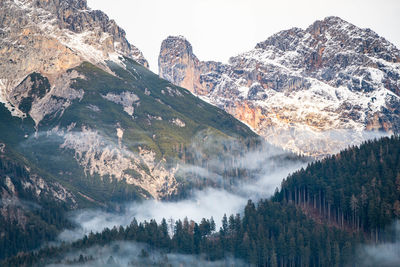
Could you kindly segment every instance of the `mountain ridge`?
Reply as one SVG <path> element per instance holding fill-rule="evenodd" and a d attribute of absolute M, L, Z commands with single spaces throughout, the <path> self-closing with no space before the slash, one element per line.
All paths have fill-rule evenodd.
<path fill-rule="evenodd" d="M 337 17 L 329 17 L 311 24 L 307 29 L 294 28 L 276 33 L 264 41 L 257 44 L 254 49 L 231 58 L 228 64 L 211 61 L 200 61 L 192 52 L 192 47 L 188 41 L 181 37 L 168 37 L 161 45 L 159 60 L 159 76 L 187 88 L 207 101 L 221 108 L 252 127 L 255 131 L 271 143 L 299 153 L 321 157 L 334 153 L 350 144 L 358 144 L 371 136 L 398 132 L 400 119 L 398 112 L 400 108 L 399 88 L 400 72 L 400 52 L 395 46 L 369 29 L 361 29 Z"/>
<path fill-rule="evenodd" d="M 134 59 L 148 67 L 147 62 L 140 51 L 126 40 L 124 31 L 116 25 L 115 21 L 109 19 L 107 15 L 100 11 L 92 10 L 88 7 L 86 1 L 82 0 L 77 1 L 73 0 L 62 1 L 54 0 L 50 1 L 42 0 L 25 0 L 17 1 L 5 0 L 0 3 L 0 16 L 3 26 L 0 33 L 2 37 L 0 44 L 2 48 L 0 55 L 1 70 L 0 75 L 0 102 L 5 103 L 15 116 L 23 117 L 27 115 L 18 109 L 18 102 L 12 97 L 12 91 L 29 74 L 36 72 L 44 74 L 53 85 L 65 71 L 81 64 L 85 61 L 95 62 L 99 66 L 109 72 L 106 61 L 110 60 L 122 64 L 119 57 L 125 56 Z"/>
<path fill-rule="evenodd" d="M 102 12 L 90 10 L 85 0 L 6 0 L 0 2 L 0 19 L 2 23 L 0 45 L 0 142 L 4 151 L 12 150 L 23 158 L 27 169 L 35 168 L 53 178 L 67 190 L 78 203 L 75 207 L 85 206 L 90 204 L 103 206 L 109 203 L 131 199 L 152 198 L 160 199 L 173 197 L 179 193 L 180 185 L 187 182 L 184 174 L 178 174 L 179 167 L 185 165 L 189 159 L 193 165 L 200 162 L 192 145 L 202 139 L 215 139 L 215 153 L 224 147 L 223 143 L 227 140 L 245 145 L 245 139 L 257 139 L 257 134 L 225 112 L 193 96 L 186 90 L 161 79 L 146 68 L 148 64 L 139 50 L 126 40 L 124 31 Z"/>
<path fill-rule="evenodd" d="M 180 198 L 189 195 L 192 190 L 210 186 L 229 189 L 236 179 L 252 179 L 251 175 L 232 160 L 235 156 L 261 143 L 257 135 L 249 128 L 224 111 L 199 99 L 186 90 L 160 78 L 148 69 L 148 65 L 141 52 L 126 40 L 124 31 L 103 12 L 91 10 L 85 0 L 0 0 L 0 214 L 0 243 L 12 240 L 15 245 L 0 253 L 0 257 L 10 256 L 22 251 L 38 248 L 44 242 L 54 240 L 61 230 L 72 226 L 67 217 L 67 211 L 92 207 L 118 210 L 124 202 L 148 199 L 166 200 Z M 209 164 L 214 159 L 219 159 L 218 164 Z M 210 173 L 221 180 L 210 178 Z"/>

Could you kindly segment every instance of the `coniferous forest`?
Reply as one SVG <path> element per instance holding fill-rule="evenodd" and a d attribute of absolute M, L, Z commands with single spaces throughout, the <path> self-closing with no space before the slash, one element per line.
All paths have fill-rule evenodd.
<path fill-rule="evenodd" d="M 296 172 L 287 177 L 271 199 L 265 199 L 255 203 L 249 200 L 242 214 L 229 214 L 224 216 L 220 229 L 216 229 L 214 220 L 210 218 L 195 222 L 188 219 L 171 223 L 164 220 L 158 223 L 153 220 L 146 222 L 138 222 L 134 220 L 126 227 L 107 229 L 100 233 L 91 233 L 82 239 L 71 244 L 65 243 L 59 246 L 45 248 L 35 252 L 23 253 L 2 262 L 2 266 L 40 266 L 50 263 L 64 263 L 61 255 L 78 251 L 96 245 L 105 246 L 115 241 L 132 241 L 147 244 L 142 256 L 148 256 L 155 248 L 166 254 L 173 253 L 196 255 L 210 261 L 225 260 L 228 256 L 243 260 L 247 264 L 257 266 L 359 266 L 359 247 L 366 244 L 378 244 L 386 242 L 394 242 L 396 237 L 394 230 L 390 226 L 400 217 L 400 136 L 392 136 L 364 143 L 359 147 L 352 147 L 336 155 L 311 163 L 307 167 Z M 78 252 L 75 264 L 93 261 L 96 255 L 82 257 Z"/>
<path fill-rule="evenodd" d="M 130 266 L 203 267 L 376 267 L 400 267 L 400 38 L 399 19 L 400 1 L 337 1 L 299 0 L 270 1 L 256 0 L 183 1 L 177 0 L 117 1 L 97 0 L 0 0 L 0 267 L 126 267 Z"/>

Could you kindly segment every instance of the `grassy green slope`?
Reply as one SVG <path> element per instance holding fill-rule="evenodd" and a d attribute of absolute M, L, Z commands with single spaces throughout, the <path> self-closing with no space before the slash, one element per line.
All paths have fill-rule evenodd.
<path fill-rule="evenodd" d="M 126 144 L 143 143 L 167 158 L 171 156 L 174 157 L 172 149 L 175 144 L 190 144 L 194 136 L 202 130 L 211 130 L 214 134 L 226 137 L 240 138 L 255 137 L 257 136 L 246 126 L 227 113 L 199 99 L 186 90 L 175 86 L 159 77 L 145 68 L 126 58 L 126 70 L 115 64 L 110 63 L 110 67 L 119 77 L 113 76 L 86 62 L 75 70 L 84 75 L 87 79 L 78 79 L 74 86 L 77 90 L 83 88 L 85 92 L 85 97 L 81 102 L 68 110 L 62 118 L 64 126 L 74 121 L 80 121 L 103 130 L 114 136 L 115 126 L 118 122 L 122 128 L 127 129 L 129 133 L 124 135 Z M 134 118 L 125 113 L 122 106 L 104 99 L 101 95 L 122 93 L 129 91 L 140 97 L 140 105 L 135 109 Z M 88 113 L 85 104 L 92 104 L 98 106 L 103 112 L 94 112 Z M 186 127 L 178 127 L 170 121 L 177 118 L 185 122 Z M 167 86 L 180 93 L 173 95 L 168 94 Z M 162 120 L 149 120 L 149 116 L 156 117 L 162 117 Z"/>
<path fill-rule="evenodd" d="M 73 81 L 71 86 L 76 89 L 85 91 L 83 98 L 74 100 L 70 106 L 63 112 L 46 116 L 40 123 L 36 133 L 34 123 L 29 117 L 23 120 L 11 116 L 4 106 L 0 104 L 0 141 L 12 146 L 17 152 L 26 157 L 30 164 L 47 173 L 64 185 L 78 196 L 93 200 L 96 204 L 140 198 L 148 194 L 144 191 L 123 181 L 117 181 L 111 177 L 101 177 L 97 175 L 88 175 L 75 159 L 74 151 L 60 147 L 64 141 L 63 137 L 56 134 L 48 134 L 51 129 L 66 129 L 70 124 L 75 124 L 74 132 L 80 132 L 83 126 L 94 130 L 112 144 L 118 144 L 118 138 L 116 134 L 116 128 L 124 129 L 122 144 L 130 151 L 137 152 L 139 147 L 146 148 L 155 152 L 158 160 L 164 158 L 172 164 L 177 159 L 179 152 L 176 148 L 190 145 L 195 137 L 211 135 L 224 139 L 241 140 L 258 137 L 249 128 L 225 112 L 199 99 L 186 90 L 175 86 L 130 59 L 124 59 L 125 68 L 110 61 L 109 66 L 115 76 L 91 64 L 86 62 L 74 69 L 84 78 L 78 78 Z M 140 100 L 135 104 L 133 117 L 124 111 L 124 107 L 105 98 L 107 94 L 119 95 L 127 92 L 135 94 Z M 172 122 L 177 119 L 185 123 L 185 127 L 180 127 Z"/>
<path fill-rule="evenodd" d="M 125 59 L 125 68 L 109 62 L 109 66 L 116 75 L 108 73 L 89 63 L 85 63 L 71 71 L 78 71 L 84 78 L 77 78 L 72 82 L 71 87 L 85 92 L 83 98 L 74 100 L 66 110 L 46 116 L 35 130 L 35 124 L 30 116 L 24 119 L 14 117 L 0 102 L 0 157 L 2 161 L 23 170 L 24 175 L 17 171 L 14 173 L 7 170 L 0 174 L 1 181 L 5 188 L 6 175 L 10 176 L 19 191 L 15 195 L 22 201 L 27 201 L 45 208 L 34 212 L 20 209 L 34 227 L 43 231 L 29 235 L 13 221 L 5 219 L 1 221 L 11 235 L 16 235 L 14 239 L 7 237 L 0 240 L 5 244 L 18 244 L 1 254 L 0 257 L 9 256 L 20 251 L 35 248 L 44 240 L 52 240 L 59 231 L 68 224 L 65 212 L 73 207 L 81 208 L 107 206 L 111 203 L 138 199 L 151 196 L 144 189 L 106 176 L 101 177 L 97 174 L 88 174 L 78 162 L 74 150 L 62 148 L 67 127 L 74 124 L 73 133 L 80 133 L 83 127 L 96 131 L 104 140 L 112 145 L 118 145 L 116 127 L 124 129 L 122 144 L 130 152 L 138 152 L 139 147 L 150 149 L 155 152 L 157 160 L 164 158 L 172 165 L 177 161 L 180 153 L 177 148 L 189 146 L 196 140 L 214 135 L 222 140 L 241 140 L 258 138 L 249 128 L 225 112 L 193 96 L 189 91 L 175 86 L 164 80 L 132 60 Z M 22 185 L 31 175 L 39 176 L 49 184 L 60 184 L 73 194 L 73 199 L 77 201 L 76 207 L 69 202 L 56 205 L 56 198 L 49 193 L 45 198 L 35 197 L 33 192 L 24 190 Z M 117 95 L 125 92 L 134 93 L 139 99 L 140 104 L 134 106 L 134 115 L 130 116 L 121 105 L 108 100 L 104 96 L 110 93 Z M 30 75 L 41 84 L 45 84 L 48 92 L 47 78 L 35 73 Z M 31 110 L 33 97 L 28 97 L 23 102 L 22 108 L 26 111 Z M 30 95 L 42 98 L 44 93 L 35 87 L 31 89 Z M 224 148 L 215 141 L 212 149 L 216 154 Z M 186 127 L 181 127 L 171 122 L 177 118 L 184 123 Z M 59 220 L 57 228 L 53 227 L 55 218 Z M 24 237 L 32 243 L 24 245 Z M 52 207 L 60 211 L 53 212 Z M 132 173 L 136 175 L 133 170 L 126 170 Z M 163 120 L 153 119 L 159 117 Z"/>

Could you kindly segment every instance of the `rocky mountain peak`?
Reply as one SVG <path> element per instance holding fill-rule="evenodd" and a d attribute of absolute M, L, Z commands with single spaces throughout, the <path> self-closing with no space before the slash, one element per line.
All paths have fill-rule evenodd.
<path fill-rule="evenodd" d="M 159 73 L 160 77 L 163 77 L 168 80 L 174 80 L 184 87 L 192 91 L 192 92 L 196 92 L 197 88 L 200 88 L 198 81 L 200 77 L 198 72 L 196 71 L 199 67 L 199 61 L 193 53 L 192 45 L 187 41 L 185 37 L 181 36 L 170 36 L 162 42 L 160 51 L 159 60 Z M 172 61 L 175 67 L 171 70 L 169 67 Z"/>
<path fill-rule="evenodd" d="M 190 55 L 194 53 L 193 52 L 192 46 L 189 42 L 185 37 L 180 35 L 181 36 L 168 36 L 162 43 L 161 47 L 167 49 L 173 49 L 177 52 L 179 52 L 183 54 L 185 54 L 185 53 Z"/>
<path fill-rule="evenodd" d="M 148 64 L 141 51 L 127 41 L 125 33 L 114 21 L 109 19 L 107 15 L 101 11 L 91 10 L 85 0 L 2 0 L 0 4 L 0 19 L 2 27 L 0 31 L 0 47 L 5 49 L 0 49 L 0 102 L 5 104 L 8 109 L 16 116 L 23 117 L 27 115 L 19 109 L 21 97 L 17 97 L 16 89 L 21 87 L 21 83 L 32 73 L 38 73 L 45 77 L 53 87 L 67 70 L 76 67 L 86 61 L 95 65 L 112 74 L 107 62 L 113 62 L 123 66 L 121 59 L 130 58 L 147 67 Z"/>
<path fill-rule="evenodd" d="M 365 131 L 400 132 L 400 117 L 397 112 L 400 108 L 400 51 L 393 44 L 369 29 L 362 29 L 338 17 L 328 17 L 313 23 L 307 29 L 293 28 L 279 32 L 256 45 L 255 49 L 231 58 L 228 64 L 199 61 L 195 55 L 187 52 L 183 58 L 176 47 L 170 50 L 163 45 L 159 61 L 160 76 L 197 94 L 201 95 L 210 102 L 222 108 L 249 125 L 258 133 L 272 143 L 300 153 L 317 156 L 334 153 L 350 144 L 356 144 L 365 139 Z M 195 64 L 186 64 L 191 61 Z"/>
<path fill-rule="evenodd" d="M 110 54 L 113 53 L 132 58 L 148 68 L 148 64 L 141 52 L 127 41 L 125 31 L 118 26 L 114 20 L 110 20 L 106 14 L 98 10 L 91 10 L 87 5 L 86 0 L 4 0 L 1 4 L 0 17 L 4 26 L 3 30 L 3 34 L 7 33 L 14 34 L 20 31 L 24 31 L 20 34 L 26 36 L 25 39 L 31 35 L 42 35 L 43 38 L 54 38 L 58 39 L 60 43 L 91 62 L 105 60 L 110 58 Z M 3 36 L 7 40 L 17 37 Z M 81 41 L 88 46 L 79 45 Z M 98 55 L 94 57 L 96 51 Z"/>
<path fill-rule="evenodd" d="M 51 9 L 55 10 L 64 9 L 71 9 L 88 10 L 87 1 L 85 0 L 27 0 L 31 2 L 36 6 L 39 7 L 46 9 Z"/>
<path fill-rule="evenodd" d="M 296 45 L 298 44 L 298 40 L 304 36 L 304 30 L 299 28 L 292 28 L 290 29 L 281 31 L 268 38 L 268 39 L 263 42 L 258 43 L 255 48 L 258 49 L 265 49 L 268 47 L 272 46 L 283 51 L 293 50 Z"/>
<path fill-rule="evenodd" d="M 110 34 L 113 38 L 114 43 L 118 43 L 120 51 L 125 55 L 133 58 L 143 65 L 148 67 L 148 63 L 144 58 L 140 51 L 129 43 L 126 38 L 126 34 L 124 30 L 118 26 L 114 20 L 110 20 L 108 16 L 103 12 L 99 10 L 91 10 L 87 5 L 87 0 L 68 0 L 64 1 L 56 0 L 34 0 L 33 4 L 50 12 L 57 15 L 58 25 L 61 28 L 69 30 L 76 33 L 82 33 L 88 31 L 97 32 L 98 34 L 105 33 Z"/>
<path fill-rule="evenodd" d="M 335 16 L 328 16 L 321 20 L 318 20 L 316 21 L 311 25 L 309 27 L 306 31 L 310 31 L 308 30 L 312 28 L 314 29 L 321 28 L 327 30 L 329 30 L 329 26 L 339 25 L 342 26 L 344 25 L 349 26 L 355 26 L 350 23 L 339 17 Z"/>

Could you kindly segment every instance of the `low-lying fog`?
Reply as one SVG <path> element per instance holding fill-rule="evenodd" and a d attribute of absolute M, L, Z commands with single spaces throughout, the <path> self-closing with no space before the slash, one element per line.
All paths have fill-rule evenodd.
<path fill-rule="evenodd" d="M 249 199 L 255 202 L 261 198 L 267 198 L 271 196 L 284 178 L 295 171 L 308 164 L 304 159 L 296 158 L 293 154 L 268 144 L 264 144 L 234 160 L 241 168 L 245 167 L 254 178 L 238 184 L 228 191 L 224 189 L 209 188 L 195 191 L 190 198 L 174 202 L 166 202 L 154 200 L 149 200 L 124 204 L 123 212 L 108 212 L 101 210 L 80 210 L 71 214 L 71 220 L 79 226 L 73 230 L 66 230 L 59 235 L 58 240 L 63 241 L 71 241 L 76 240 L 91 232 L 98 232 L 106 228 L 111 228 L 115 226 L 126 226 L 135 218 L 139 221 L 154 219 L 159 222 L 164 218 L 170 222 L 186 218 L 199 222 L 203 218 L 209 219 L 213 217 L 218 231 L 224 214 L 229 215 L 243 212 L 244 207 Z M 223 179 L 220 175 L 198 166 L 188 165 L 181 165 L 180 168 L 182 172 L 194 173 L 211 180 Z M 217 143 L 226 142 L 226 140 L 217 140 L 210 138 L 205 144 L 193 143 L 194 149 L 203 150 L 208 149 Z M 224 168 L 220 156 L 209 157 L 207 165 L 216 168 Z M 388 134 L 382 133 L 366 132 L 362 135 L 367 139 L 379 138 Z M 237 144 L 230 143 L 231 146 L 237 146 Z"/>
<path fill-rule="evenodd" d="M 164 218 L 168 221 L 187 218 L 198 222 L 203 218 L 209 219 L 213 216 L 218 230 L 219 229 L 223 215 L 227 215 L 241 213 L 249 198 L 255 201 L 261 198 L 265 198 L 271 196 L 284 178 L 288 175 L 306 164 L 304 160 L 297 160 L 286 157 L 290 153 L 268 146 L 263 146 L 263 149 L 249 152 L 240 158 L 239 163 L 253 173 L 256 173 L 256 178 L 241 184 L 234 186 L 232 190 L 209 188 L 199 191 L 195 191 L 189 199 L 185 199 L 174 202 L 166 202 L 154 200 L 147 200 L 140 202 L 134 202 L 125 204 L 122 212 L 108 212 L 101 210 L 81 210 L 73 213 L 71 218 L 79 227 L 73 230 L 66 230 L 60 234 L 59 241 L 72 241 L 80 238 L 92 231 L 95 232 L 101 231 L 106 227 L 110 228 L 121 225 L 125 226 L 131 223 L 132 219 L 135 218 L 139 221 L 154 219 L 159 222 Z M 197 173 L 203 177 L 205 176 L 212 180 L 220 177 L 219 175 L 195 166 L 181 166 L 181 169 L 186 172 Z M 212 159 L 214 167 L 218 165 L 217 159 Z"/>
<path fill-rule="evenodd" d="M 175 221 L 187 218 L 199 222 L 204 218 L 208 219 L 213 218 L 216 224 L 217 231 L 221 225 L 221 221 L 224 214 L 228 215 L 242 213 L 249 198 L 255 202 L 261 198 L 267 198 L 273 195 L 276 188 L 280 186 L 282 180 L 295 171 L 306 166 L 309 161 L 269 145 L 263 145 L 233 160 L 241 167 L 245 166 L 247 172 L 252 173 L 253 179 L 248 179 L 234 186 L 229 190 L 218 188 L 210 188 L 194 191 L 189 198 L 171 202 L 152 200 L 147 200 L 140 202 L 125 203 L 120 212 L 108 212 L 100 209 L 80 210 L 71 214 L 71 220 L 77 225 L 76 229 L 63 231 L 58 237 L 58 241 L 74 241 L 91 232 L 101 232 L 105 227 L 109 228 L 129 225 L 135 217 L 139 222 L 154 219 L 158 222 L 165 218 L 172 228 Z M 172 254 L 164 254 L 158 250 L 149 248 L 144 244 L 140 244 L 133 242 L 114 242 L 102 247 L 95 246 L 63 256 L 64 260 L 76 260 L 80 255 L 87 256 L 96 255 L 96 259 L 89 261 L 89 266 L 96 266 L 100 265 L 109 266 L 144 266 L 167 263 L 173 266 L 191 265 L 196 266 L 226 266 L 226 264 L 234 266 L 246 266 L 241 260 L 227 258 L 220 262 L 209 262 L 200 256 Z M 221 154 L 217 157 L 210 157 L 206 165 L 212 167 L 208 168 L 192 165 L 180 165 L 180 172 L 192 174 L 194 173 L 215 182 L 224 178 L 216 172 L 209 171 L 225 167 L 221 161 Z M 380 247 L 365 247 L 363 253 L 373 260 L 378 259 L 379 251 L 386 248 Z M 390 244 L 390 253 L 399 251 L 397 244 Z M 143 257 L 142 252 L 143 248 L 149 249 L 151 257 Z M 370 139 L 382 136 L 373 135 Z M 231 167 L 235 168 L 235 163 Z"/>

